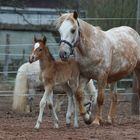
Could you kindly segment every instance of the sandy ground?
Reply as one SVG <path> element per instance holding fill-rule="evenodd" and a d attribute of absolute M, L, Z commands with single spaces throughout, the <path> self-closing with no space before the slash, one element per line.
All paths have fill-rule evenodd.
<path fill-rule="evenodd" d="M 38 106 L 40 98 L 35 98 L 34 103 L 34 108 L 32 113 L 26 114 L 21 114 L 13 112 L 11 108 L 12 101 L 12 97 L 0 97 L 0 140 L 140 140 L 140 116 L 131 116 L 130 113 L 130 103 L 124 102 L 126 103 L 119 103 L 117 109 L 118 107 L 117 115 L 113 125 L 110 125 L 104 122 L 102 126 L 96 126 L 92 124 L 90 125 L 85 125 L 81 117 L 79 123 L 80 127 L 78 128 L 73 128 L 72 124 L 68 129 L 65 124 L 66 102 L 63 104 L 62 109 L 58 116 L 59 116 L 59 122 L 60 128 L 58 129 L 54 129 L 53 126 L 50 113 L 47 107 L 45 110 L 44 116 L 43 118 L 43 122 L 39 131 L 36 131 L 34 128 L 35 123 L 37 119 L 39 109 Z M 103 114 L 104 118 L 105 121 L 107 117 L 106 113 L 107 115 L 108 100 L 106 100 Z"/>

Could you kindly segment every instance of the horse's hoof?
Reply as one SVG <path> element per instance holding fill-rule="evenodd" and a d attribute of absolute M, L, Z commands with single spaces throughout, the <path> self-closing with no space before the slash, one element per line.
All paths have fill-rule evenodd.
<path fill-rule="evenodd" d="M 92 118 L 91 114 L 87 114 L 89 113 L 85 114 L 84 118 L 84 122 L 88 125 L 92 123 L 93 122 L 93 118 Z"/>
<path fill-rule="evenodd" d="M 93 124 L 98 125 L 102 125 L 102 120 L 100 119 L 95 119 L 93 122 Z"/>

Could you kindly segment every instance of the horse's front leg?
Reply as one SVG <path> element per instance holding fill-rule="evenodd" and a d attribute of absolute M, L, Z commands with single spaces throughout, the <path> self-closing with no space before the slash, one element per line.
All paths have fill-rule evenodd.
<path fill-rule="evenodd" d="M 102 77 L 98 79 L 98 89 L 97 104 L 97 109 L 95 119 L 93 123 L 99 125 L 101 124 L 102 120 L 102 109 L 104 100 L 104 96 L 105 88 L 107 82 L 106 77 Z"/>
<path fill-rule="evenodd" d="M 47 87 L 45 87 L 45 91 L 43 96 L 40 102 L 40 109 L 38 118 L 36 123 L 35 128 L 38 129 L 40 128 L 40 125 L 42 121 L 42 118 L 45 106 L 46 106 L 46 101 L 47 103 L 47 104 L 51 110 L 52 116 L 53 114 L 54 126 L 56 128 L 58 128 L 58 120 L 55 110 L 53 106 L 53 95 L 52 88 L 49 88 L 49 86 Z"/>

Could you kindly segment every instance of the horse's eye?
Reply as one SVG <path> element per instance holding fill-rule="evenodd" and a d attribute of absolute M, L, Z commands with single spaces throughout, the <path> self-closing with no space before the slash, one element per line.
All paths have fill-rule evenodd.
<path fill-rule="evenodd" d="M 75 29 L 71 29 L 71 33 L 74 34 L 76 30 Z"/>

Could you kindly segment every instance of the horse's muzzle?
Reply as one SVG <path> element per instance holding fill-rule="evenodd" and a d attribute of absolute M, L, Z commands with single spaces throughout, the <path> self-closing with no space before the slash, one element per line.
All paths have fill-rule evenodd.
<path fill-rule="evenodd" d="M 59 55 L 62 61 L 67 61 L 69 57 L 67 53 L 68 52 L 62 51 L 60 51 Z"/>

